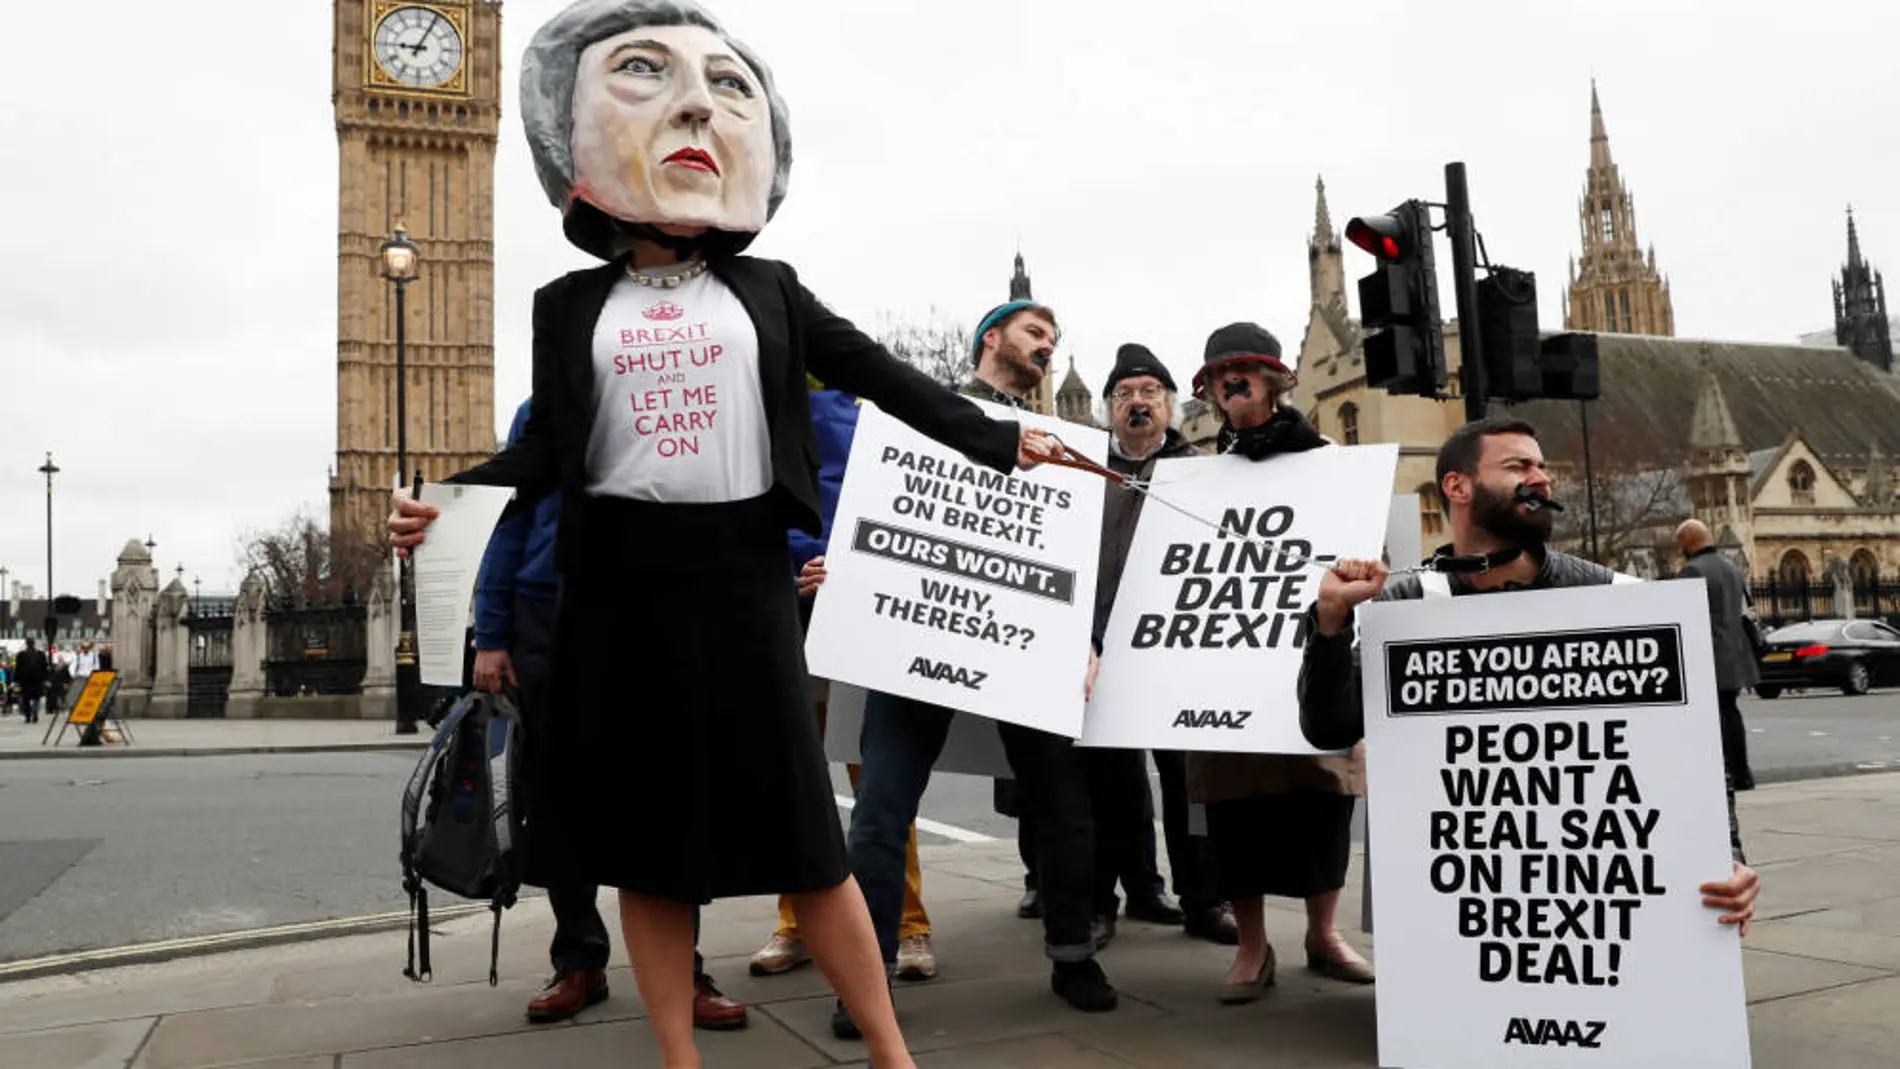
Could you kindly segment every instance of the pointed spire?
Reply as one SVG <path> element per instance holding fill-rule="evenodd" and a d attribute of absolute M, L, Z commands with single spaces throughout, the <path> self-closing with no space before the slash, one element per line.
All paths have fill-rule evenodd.
<path fill-rule="evenodd" d="M 1019 249 L 1014 258 L 1014 272 L 1010 282 L 1009 297 L 1011 301 L 1032 299 L 1030 278 L 1027 273 L 1023 257 Z"/>
<path fill-rule="evenodd" d="M 1591 87 L 1591 167 L 1609 167 L 1612 163 L 1606 130 L 1595 81 L 1592 77 Z"/>
<path fill-rule="evenodd" d="M 1719 453 L 1741 448 L 1741 438 L 1711 362 L 1705 357 L 1703 361 L 1703 381 L 1692 418 L 1690 443 L 1696 449 L 1711 453 Z"/>
<path fill-rule="evenodd" d="M 1856 223 L 1850 203 L 1847 210 L 1848 244 L 1848 255 L 1847 266 L 1851 268 L 1859 266 L 1863 263 Z"/>
<path fill-rule="evenodd" d="M 1323 176 L 1316 179 L 1316 209 L 1314 239 L 1315 244 L 1324 245 L 1335 244 L 1336 240 L 1330 215 Z"/>

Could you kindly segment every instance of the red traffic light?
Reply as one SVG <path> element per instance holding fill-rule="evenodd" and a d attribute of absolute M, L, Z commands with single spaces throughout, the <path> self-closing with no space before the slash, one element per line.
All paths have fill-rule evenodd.
<path fill-rule="evenodd" d="M 1351 218 L 1345 229 L 1345 235 L 1353 244 L 1374 256 L 1389 260 L 1399 260 L 1405 252 L 1405 240 L 1408 236 L 1406 227 L 1394 213 L 1387 215 Z"/>

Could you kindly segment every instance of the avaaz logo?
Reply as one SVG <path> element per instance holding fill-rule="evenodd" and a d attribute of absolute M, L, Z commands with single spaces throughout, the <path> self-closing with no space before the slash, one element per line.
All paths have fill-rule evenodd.
<path fill-rule="evenodd" d="M 1606 1028 L 1606 1021 L 1561 1021 L 1553 1019 L 1533 1019 L 1517 1017 L 1510 1020 L 1503 1040 L 1504 1044 L 1569 1047 L 1588 1049 L 1601 1049 L 1600 1038 Z"/>

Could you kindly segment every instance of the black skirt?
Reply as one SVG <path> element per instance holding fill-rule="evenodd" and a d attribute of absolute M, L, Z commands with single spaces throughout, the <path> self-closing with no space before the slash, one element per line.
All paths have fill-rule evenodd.
<path fill-rule="evenodd" d="M 1251 797 L 1206 804 L 1207 826 L 1221 898 L 1230 899 L 1264 896 L 1303 898 L 1343 889 L 1351 848 L 1351 824 L 1356 798 L 1334 793 L 1305 792 Z"/>
<path fill-rule="evenodd" d="M 720 898 L 815 891 L 837 886 L 849 874 L 841 823 L 813 709 L 783 520 L 764 497 L 728 504 L 659 504 L 595 496 L 585 500 L 575 564 L 563 578 L 555 654 L 554 694 L 544 749 L 534 762 L 534 807 L 527 836 L 528 877 L 536 885 L 595 883 L 695 905 Z"/>

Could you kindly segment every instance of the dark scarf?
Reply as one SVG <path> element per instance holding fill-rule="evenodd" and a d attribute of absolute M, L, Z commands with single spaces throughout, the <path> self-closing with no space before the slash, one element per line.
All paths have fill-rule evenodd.
<path fill-rule="evenodd" d="M 1217 437 L 1217 451 L 1223 453 L 1234 452 L 1256 461 L 1280 454 L 1303 452 L 1328 444 L 1315 428 L 1295 409 L 1281 407 L 1262 425 L 1238 431 L 1224 421 Z"/>

